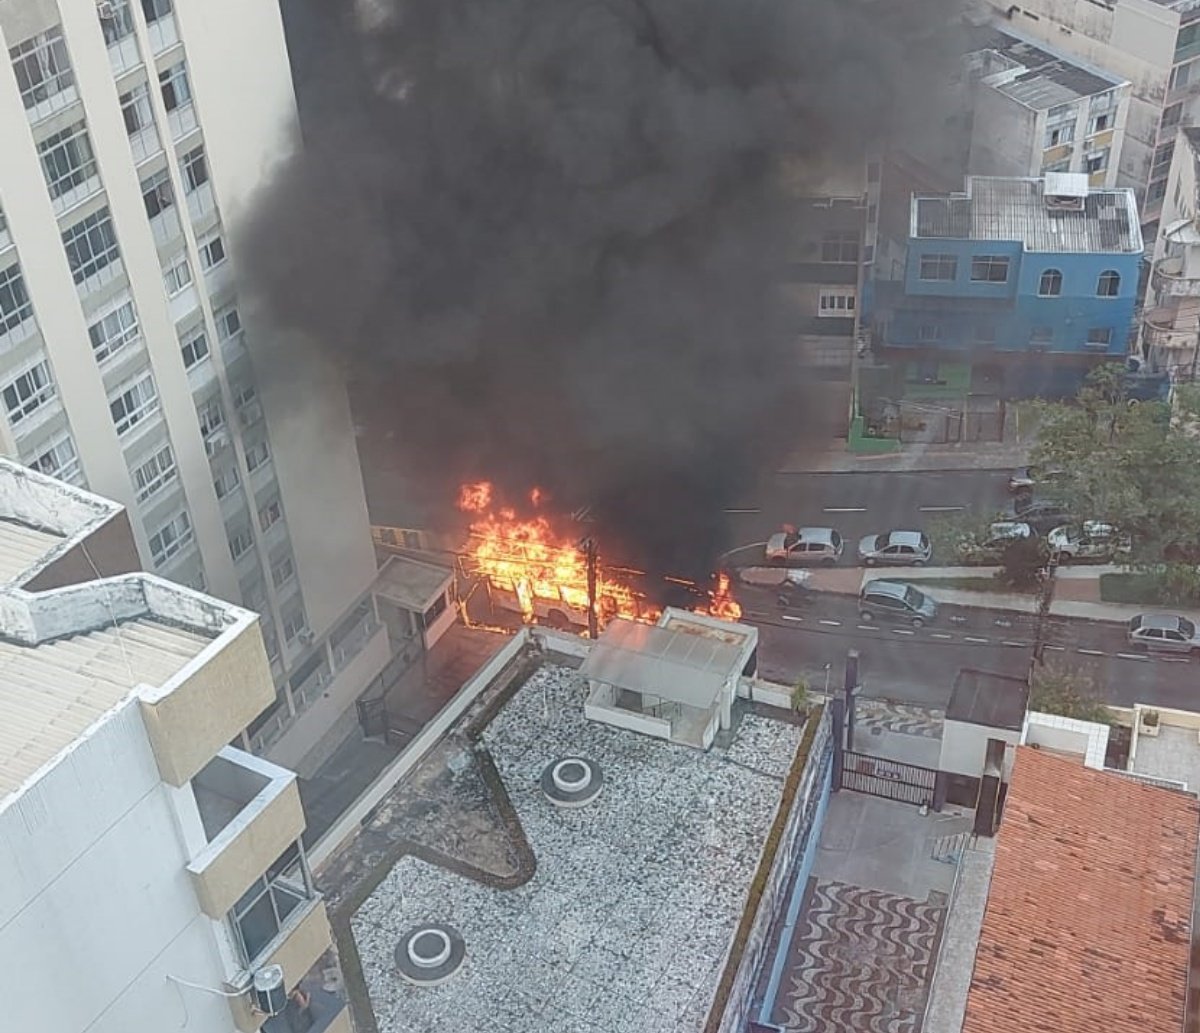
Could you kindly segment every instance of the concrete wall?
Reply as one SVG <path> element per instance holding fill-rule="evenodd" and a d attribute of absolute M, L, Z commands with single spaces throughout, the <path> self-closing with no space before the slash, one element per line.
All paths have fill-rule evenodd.
<path fill-rule="evenodd" d="M 983 774 L 988 739 L 1003 739 L 1007 744 L 1003 776 L 1006 781 L 1011 773 L 1016 748 L 1021 738 L 1021 732 L 987 727 L 965 722 L 946 720 L 943 725 L 943 731 L 938 769 L 943 772 L 977 778 Z"/>
<path fill-rule="evenodd" d="M 111 715 L 24 795 L 0 811 L 0 964 L 5 992 L 4 1029 L 61 1033 L 122 1033 L 180 1027 L 199 1033 L 230 1033 L 231 1013 L 226 999 L 172 985 L 167 975 L 218 988 L 226 976 L 212 924 L 201 912 L 184 868 L 188 858 L 136 706 L 127 706 Z"/>
<path fill-rule="evenodd" d="M 67 585 L 84 583 L 103 577 L 135 572 L 142 568 L 127 511 L 121 510 L 88 536 L 86 540 L 76 544 L 56 558 L 25 584 L 23 588 L 34 593 Z"/>
<path fill-rule="evenodd" d="M 988 85 L 980 83 L 976 87 L 968 169 L 971 174 L 999 176 L 1030 176 L 1040 174 L 1044 150 L 1039 113 Z"/>

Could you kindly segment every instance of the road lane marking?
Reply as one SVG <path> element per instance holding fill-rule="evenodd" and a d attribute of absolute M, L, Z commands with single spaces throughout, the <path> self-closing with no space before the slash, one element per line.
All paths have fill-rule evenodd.
<path fill-rule="evenodd" d="M 955 512 L 964 510 L 966 506 L 922 506 L 917 508 L 921 512 L 935 513 L 948 512 Z"/>
<path fill-rule="evenodd" d="M 769 617 L 770 613 L 759 611 L 748 611 L 746 615 L 751 618 L 765 619 Z"/>
<path fill-rule="evenodd" d="M 989 642 L 989 639 L 980 637 L 965 636 L 963 641 L 976 644 L 985 644 Z"/>
<path fill-rule="evenodd" d="M 730 514 L 757 514 L 761 512 L 761 509 L 751 508 L 726 508 L 723 513 Z"/>
<path fill-rule="evenodd" d="M 1033 644 L 1023 641 L 1007 640 L 1002 643 L 1004 646 L 1017 647 L 1027 647 Z"/>
<path fill-rule="evenodd" d="M 861 513 L 867 511 L 865 507 L 825 507 L 822 512 L 831 513 Z"/>
<path fill-rule="evenodd" d="M 856 626 L 858 630 L 878 630 L 878 627 L 875 625 L 863 625 L 861 624 Z"/>
<path fill-rule="evenodd" d="M 1042 647 L 1047 650 L 1060 651 L 1065 651 L 1066 647 L 1058 645 L 1046 644 Z"/>
<path fill-rule="evenodd" d="M 931 633 L 931 637 L 941 639 L 951 639 L 954 637 L 947 633 L 941 633 L 935 632 Z"/>
<path fill-rule="evenodd" d="M 994 625 L 1000 627 L 1011 627 L 1013 622 L 1006 620 L 997 618 L 994 621 Z"/>
<path fill-rule="evenodd" d="M 1190 658 L 1182 657 L 1169 657 L 1163 656 L 1155 658 L 1161 662 L 1180 663 L 1191 663 Z"/>
<path fill-rule="evenodd" d="M 820 619 L 819 624 L 830 626 L 841 626 L 842 622 L 824 619 Z"/>
<path fill-rule="evenodd" d="M 1101 656 L 1105 655 L 1102 650 L 1098 650 L 1081 648 L 1077 648 L 1076 652 L 1084 655 Z"/>
<path fill-rule="evenodd" d="M 894 628 L 891 629 L 893 633 L 905 635 L 915 635 L 915 631 L 908 629 L 904 629 Z"/>
<path fill-rule="evenodd" d="M 1148 660 L 1151 658 L 1143 654 L 1117 653 L 1116 657 L 1131 660 Z"/>
<path fill-rule="evenodd" d="M 799 623 L 804 621 L 804 618 L 796 616 L 786 614 L 782 614 L 781 617 L 783 620 L 787 620 Z"/>

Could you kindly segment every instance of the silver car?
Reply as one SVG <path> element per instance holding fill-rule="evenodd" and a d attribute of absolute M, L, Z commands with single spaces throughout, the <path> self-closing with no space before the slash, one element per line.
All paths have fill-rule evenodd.
<path fill-rule="evenodd" d="M 802 527 L 794 530 L 790 529 L 773 535 L 766 543 L 765 555 L 768 562 L 785 564 L 790 566 L 835 565 L 844 551 L 844 542 L 837 530 L 831 528 L 811 527 Z"/>
<path fill-rule="evenodd" d="M 913 566 L 922 566 L 930 560 L 932 550 L 929 539 L 923 533 L 915 531 L 893 530 L 882 534 L 865 536 L 860 541 L 858 548 L 859 559 L 866 566 L 884 565 Z"/>
<path fill-rule="evenodd" d="M 876 619 L 887 620 L 897 620 L 908 623 L 916 629 L 937 618 L 937 606 L 935 601 L 911 584 L 882 580 L 867 581 L 861 590 L 859 598 L 859 615 L 863 621 L 869 623 Z"/>
<path fill-rule="evenodd" d="M 1131 618 L 1128 627 L 1128 639 L 1131 644 L 1144 649 L 1180 653 L 1190 653 L 1200 648 L 1196 625 L 1184 617 L 1166 614 L 1142 614 Z"/>

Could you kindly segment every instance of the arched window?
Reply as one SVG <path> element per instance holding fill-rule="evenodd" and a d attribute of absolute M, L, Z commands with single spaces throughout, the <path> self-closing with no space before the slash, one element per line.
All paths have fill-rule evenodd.
<path fill-rule="evenodd" d="M 1038 295 L 1042 297 L 1056 297 L 1061 295 L 1063 278 L 1060 270 L 1051 268 L 1043 271 L 1040 278 Z"/>
<path fill-rule="evenodd" d="M 1106 270 L 1100 274 L 1097 285 L 1096 296 L 1105 297 L 1116 297 L 1119 293 L 1121 278 L 1119 272 L 1112 270 Z"/>

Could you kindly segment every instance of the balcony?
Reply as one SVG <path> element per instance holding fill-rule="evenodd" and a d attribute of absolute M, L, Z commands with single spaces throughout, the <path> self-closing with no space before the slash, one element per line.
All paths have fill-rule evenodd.
<path fill-rule="evenodd" d="M 163 151 L 156 126 L 152 123 L 130 133 L 128 136 L 135 165 L 139 165 Z"/>
<path fill-rule="evenodd" d="M 1200 276 L 1190 277 L 1185 275 L 1185 260 L 1183 256 L 1163 258 L 1153 266 L 1151 279 L 1153 289 L 1160 298 L 1200 297 Z M 1196 272 L 1200 274 L 1200 268 Z"/>
<path fill-rule="evenodd" d="M 159 247 L 164 247 L 179 238 L 182 232 L 180 220 L 176 210 L 176 206 L 172 205 L 153 218 L 149 222 L 154 240 Z"/>
<path fill-rule="evenodd" d="M 167 117 L 172 140 L 177 142 L 197 128 L 198 122 L 194 104 L 189 102 L 169 111 Z"/>
<path fill-rule="evenodd" d="M 208 843 L 188 866 L 202 910 L 212 918 L 223 919 L 279 856 L 283 855 L 302 834 L 305 822 L 295 774 L 233 747 L 225 747 L 193 778 L 191 784 Z"/>
<path fill-rule="evenodd" d="M 115 77 L 119 76 L 141 65 L 142 61 L 135 34 L 130 33 L 115 41 L 108 44 L 107 49 L 110 67 Z"/>
<path fill-rule="evenodd" d="M 1146 344 L 1156 351 L 1167 351 L 1190 350 L 1195 348 L 1200 327 L 1197 312 L 1181 310 L 1174 307 L 1158 307 L 1147 311 L 1143 319 L 1143 338 Z"/>
<path fill-rule="evenodd" d="M 158 55 L 178 43 L 179 37 L 173 12 L 166 12 L 158 16 L 155 20 L 147 22 L 147 37 L 153 54 Z"/>
<path fill-rule="evenodd" d="M 191 218 L 196 223 L 215 208 L 215 202 L 212 190 L 211 184 L 206 182 L 195 189 L 187 193 L 187 204 Z"/>

